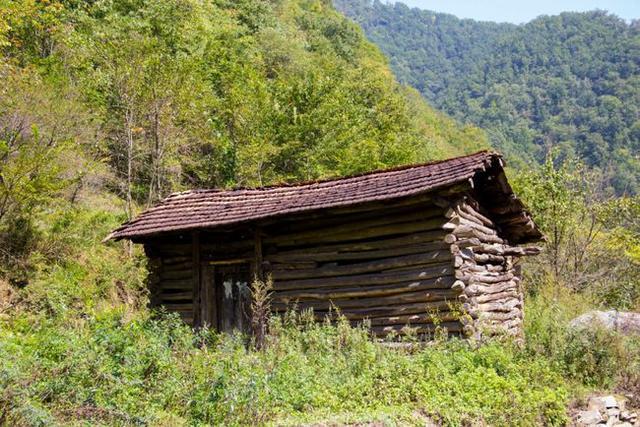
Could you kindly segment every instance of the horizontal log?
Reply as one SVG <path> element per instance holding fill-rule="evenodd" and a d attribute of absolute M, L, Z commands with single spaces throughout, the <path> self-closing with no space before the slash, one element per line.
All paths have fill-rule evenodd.
<path fill-rule="evenodd" d="M 508 312 L 515 308 L 522 308 L 522 302 L 518 299 L 511 298 L 506 300 L 494 302 L 479 304 L 477 306 L 478 310 L 485 312 L 491 311 L 504 312 Z"/>
<path fill-rule="evenodd" d="M 464 293 L 468 296 L 475 296 L 487 294 L 501 293 L 507 290 L 513 290 L 517 293 L 518 291 L 516 282 L 511 281 L 507 281 L 505 282 L 501 282 L 485 285 L 474 282 L 465 288 Z"/>
<path fill-rule="evenodd" d="M 507 261 L 505 257 L 503 256 L 488 254 L 476 254 L 478 253 L 474 254 L 474 260 L 478 263 L 484 263 L 503 264 Z"/>
<path fill-rule="evenodd" d="M 446 311 L 447 312 L 424 313 L 399 316 L 383 317 L 367 320 L 371 326 L 378 326 L 397 325 L 438 323 L 450 321 L 459 321 L 460 313 L 456 312 Z"/>
<path fill-rule="evenodd" d="M 184 244 L 161 244 L 153 247 L 162 257 L 164 262 L 174 259 L 191 258 L 191 243 L 186 243 Z"/>
<path fill-rule="evenodd" d="M 461 268 L 461 272 L 467 275 L 470 275 L 470 273 L 482 273 L 480 274 L 489 273 L 497 273 L 506 272 L 505 267 L 502 265 L 484 264 L 480 265 L 474 264 L 466 264 Z"/>
<path fill-rule="evenodd" d="M 482 244 L 471 247 L 477 253 L 484 253 L 503 256 L 507 255 L 512 256 L 524 256 L 537 255 L 541 252 L 541 248 L 537 247 L 516 247 L 507 245 L 493 244 Z"/>
<path fill-rule="evenodd" d="M 301 270 L 281 270 L 272 272 L 272 276 L 274 280 L 280 280 L 303 279 L 338 276 L 368 273 L 392 268 L 439 263 L 450 259 L 452 254 L 447 250 L 439 250 L 439 251 L 387 258 L 373 261 L 338 266 L 318 267 L 320 268 Z"/>
<path fill-rule="evenodd" d="M 453 244 L 451 246 L 452 253 L 460 251 L 461 249 L 465 249 L 470 247 L 477 246 L 482 244 L 480 240 L 477 238 L 468 238 L 466 239 L 462 239 L 458 240 Z"/>
<path fill-rule="evenodd" d="M 492 275 L 496 273 L 477 274 L 477 273 L 470 276 L 468 283 L 471 284 L 476 284 L 482 286 L 489 286 L 498 283 L 509 282 L 513 282 L 515 285 L 515 277 L 512 272 L 508 272 L 504 274 Z"/>
<path fill-rule="evenodd" d="M 484 312 L 480 314 L 480 320 L 486 319 L 487 320 L 503 321 L 510 320 L 516 318 L 522 318 L 522 312 L 519 308 L 515 308 L 510 311 L 506 312 Z"/>
<path fill-rule="evenodd" d="M 519 299 L 519 292 L 515 289 L 510 289 L 505 291 L 494 293 L 483 294 L 473 298 L 476 303 L 480 304 L 502 300 L 509 298 L 514 298 Z"/>
<path fill-rule="evenodd" d="M 431 195 L 408 196 L 402 199 L 397 199 L 390 203 L 387 201 L 369 202 L 361 204 L 344 206 L 313 211 L 301 212 L 296 214 L 288 215 L 286 219 L 278 218 L 267 219 L 261 221 L 261 227 L 268 234 L 272 233 L 279 234 L 280 230 L 287 229 L 295 230 L 300 228 L 307 229 L 310 221 L 322 223 L 326 220 L 330 221 L 335 218 L 344 218 L 348 219 L 369 218 L 379 216 L 387 216 L 412 211 L 419 209 L 426 209 L 435 206 L 439 207 L 444 213 L 444 207 L 438 205 L 432 202 Z"/>
<path fill-rule="evenodd" d="M 484 225 L 491 228 L 495 227 L 495 223 L 490 219 L 479 212 L 470 205 L 466 203 L 459 204 L 459 210 L 481 222 Z"/>
<path fill-rule="evenodd" d="M 446 329 L 447 331 L 458 332 L 463 332 L 463 325 L 459 322 L 455 321 L 453 322 L 443 322 L 439 325 L 435 325 L 432 323 L 427 323 L 411 325 L 409 326 L 416 334 L 433 333 L 437 330 L 441 330 Z M 394 332 L 394 333 L 403 334 L 403 329 L 408 327 L 405 325 L 389 325 L 387 326 L 373 326 L 369 329 L 377 335 L 388 334 Z"/>
<path fill-rule="evenodd" d="M 436 226 L 440 225 L 445 221 L 442 217 L 442 209 L 421 209 L 410 212 L 397 215 L 384 215 L 368 219 L 340 219 L 323 227 L 315 228 L 313 221 L 306 221 L 305 227 L 294 233 L 290 233 L 279 231 L 277 235 L 264 239 L 270 244 L 286 243 L 291 240 L 304 240 L 325 235 L 336 235 L 349 234 L 367 229 L 374 228 L 382 226 L 387 227 L 405 223 L 420 222 L 430 223 Z"/>
<path fill-rule="evenodd" d="M 433 302 L 408 304 L 404 304 L 396 306 L 385 306 L 371 307 L 359 309 L 339 310 L 322 310 L 314 309 L 314 317 L 319 320 L 323 320 L 327 317 L 332 318 L 341 315 L 350 320 L 375 319 L 375 318 L 424 313 L 432 310 L 451 311 L 461 305 L 453 301 L 435 301 Z M 291 307 L 286 307 L 288 308 L 277 310 L 273 308 L 275 312 L 282 312 L 287 310 Z"/>
<path fill-rule="evenodd" d="M 291 221 L 274 224 L 269 228 L 269 234 L 275 237 L 287 235 L 296 235 L 306 233 L 313 233 L 324 230 L 337 230 L 346 231 L 353 230 L 360 223 L 360 228 L 364 228 L 376 225 L 425 219 L 443 215 L 444 209 L 423 203 L 418 205 L 412 205 L 401 208 L 394 205 L 363 212 L 356 212 L 330 215 L 326 215 L 322 217 L 304 217 Z"/>
<path fill-rule="evenodd" d="M 449 248 L 449 244 L 443 241 L 430 242 L 397 246 L 389 245 L 385 246 L 381 244 L 381 249 L 373 250 L 360 250 L 348 252 L 341 252 L 337 251 L 327 252 L 317 252 L 301 253 L 294 251 L 288 251 L 285 253 L 278 253 L 271 255 L 266 255 L 264 259 L 274 264 L 280 262 L 294 263 L 305 262 L 343 261 L 352 260 L 363 260 L 367 259 L 371 260 L 404 255 L 421 253 Z"/>
<path fill-rule="evenodd" d="M 174 271 L 189 270 L 193 268 L 193 263 L 190 259 L 189 261 L 178 263 L 180 264 L 162 264 L 161 268 L 163 272 L 164 271 Z"/>
<path fill-rule="evenodd" d="M 171 280 L 183 280 L 181 279 L 187 280 L 191 278 L 193 273 L 192 270 L 183 270 L 169 271 L 163 270 L 160 274 L 160 281 Z"/>
<path fill-rule="evenodd" d="M 398 237 L 386 238 L 365 241 L 345 242 L 323 245 L 316 245 L 309 247 L 301 247 L 290 250 L 276 250 L 275 246 L 265 247 L 264 259 L 271 260 L 277 261 L 277 257 L 281 257 L 285 260 L 295 257 L 304 256 L 313 256 L 319 253 L 336 253 L 366 251 L 370 251 L 419 244 L 434 242 L 442 242 L 446 234 L 443 230 L 437 230 L 436 231 L 418 232 Z"/>
<path fill-rule="evenodd" d="M 317 300 L 283 303 L 285 302 L 273 302 L 272 307 L 277 310 L 282 310 L 288 307 L 295 307 L 302 310 L 312 308 L 312 309 L 327 310 L 332 307 L 336 307 L 342 310 L 353 308 L 361 308 L 412 303 L 455 300 L 460 293 L 450 289 L 445 290 L 433 290 L 413 292 L 408 292 L 387 296 L 367 298 L 369 297 L 331 301 Z"/>
<path fill-rule="evenodd" d="M 190 278 L 189 280 L 163 280 L 159 282 L 159 286 L 161 290 L 182 289 L 193 289 L 193 282 Z"/>
<path fill-rule="evenodd" d="M 435 289 L 450 289 L 455 280 L 452 276 L 434 278 L 433 279 L 412 281 L 381 285 L 352 287 L 324 288 L 313 290 L 299 290 L 282 292 L 282 291 L 275 292 L 273 296 L 273 301 L 283 302 L 299 300 L 302 301 L 315 299 L 316 300 L 339 299 L 371 296 L 384 296 L 413 291 Z"/>
<path fill-rule="evenodd" d="M 487 227 L 478 222 L 474 220 L 470 220 L 460 216 L 449 219 L 449 224 L 454 224 L 457 226 L 465 226 L 470 227 L 476 230 L 481 233 L 488 235 L 497 236 L 497 230 L 494 228 Z"/>
<path fill-rule="evenodd" d="M 499 237 L 498 236 L 484 233 L 468 225 L 460 225 L 451 232 L 459 239 L 463 239 L 476 238 L 482 241 L 504 244 L 504 240 Z"/>
<path fill-rule="evenodd" d="M 395 235 L 432 231 L 433 232 L 442 232 L 440 227 L 444 220 L 439 218 L 435 218 L 424 221 L 418 221 L 378 226 L 340 233 L 332 233 L 324 232 L 312 236 L 298 237 L 278 238 L 277 242 L 278 246 L 287 247 L 302 245 L 315 245 L 319 243 L 326 243 L 346 241 L 350 241 Z M 275 243 L 271 240 L 268 240 L 264 243 L 269 244 Z"/>
<path fill-rule="evenodd" d="M 159 297 L 161 301 L 173 301 L 188 300 L 192 300 L 193 295 L 192 291 L 183 291 L 185 292 L 164 293 L 160 294 Z"/>
<path fill-rule="evenodd" d="M 285 281 L 277 279 L 274 283 L 274 291 L 283 291 L 299 289 L 322 288 L 344 286 L 371 285 L 397 283 L 409 281 L 420 280 L 453 275 L 454 271 L 451 263 L 446 262 L 441 264 L 432 265 L 425 267 L 417 267 L 413 270 L 409 271 L 399 272 L 392 271 L 388 272 L 363 274 L 350 276 L 345 276 L 311 279 L 304 279 Z"/>
<path fill-rule="evenodd" d="M 192 262 L 192 258 L 189 256 L 180 256 L 178 257 L 167 257 L 161 258 L 161 264 L 165 267 L 178 267 L 182 265 L 190 265 Z"/>
<path fill-rule="evenodd" d="M 270 270 L 273 271 L 280 271 L 300 269 L 308 269 L 317 267 L 317 262 L 311 261 L 293 260 L 283 262 L 278 262 L 268 261 Z"/>
<path fill-rule="evenodd" d="M 164 306 L 167 310 L 172 311 L 178 312 L 191 311 L 193 310 L 193 304 L 191 303 L 163 303 L 162 306 Z"/>

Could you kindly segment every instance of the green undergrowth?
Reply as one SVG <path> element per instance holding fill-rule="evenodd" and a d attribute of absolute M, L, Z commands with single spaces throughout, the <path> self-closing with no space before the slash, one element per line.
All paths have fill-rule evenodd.
<path fill-rule="evenodd" d="M 143 311 L 132 312 L 122 305 L 83 316 L 55 319 L 29 313 L 17 314 L 1 322 L 0 412 L 8 424 L 45 425 L 83 420 L 113 425 L 131 424 L 150 425 L 210 424 L 251 425 L 266 423 L 291 424 L 329 420 L 340 422 L 377 419 L 386 423 L 424 422 L 425 417 L 451 426 L 482 421 L 493 425 L 526 424 L 562 424 L 565 420 L 565 405 L 568 395 L 563 379 L 546 360 L 532 357 L 510 345 L 495 343 L 476 348 L 463 341 L 443 341 L 415 351 L 393 349 L 371 340 L 367 331 L 341 323 L 337 325 L 317 324 L 294 315 L 274 320 L 264 348 L 260 351 L 248 349 L 240 338 L 219 335 L 210 331 L 193 332 L 173 316 L 165 315 L 153 318 Z"/>
<path fill-rule="evenodd" d="M 34 267 L 29 286 L 15 290 L 10 303 L 0 307 L 0 425 L 286 425 L 379 422 L 385 425 L 423 425 L 429 421 L 449 425 L 564 425 L 567 421 L 566 409 L 570 400 L 593 389 L 614 389 L 640 384 L 640 343 L 604 331 L 576 332 L 566 327 L 570 319 L 593 306 L 589 299 L 545 285 L 526 300 L 526 343 L 522 348 L 510 342 L 469 343 L 437 334 L 434 343 L 421 347 L 394 348 L 372 340 L 366 328 L 355 328 L 342 321 L 337 324 L 313 323 L 311 313 L 273 318 L 262 350 L 256 350 L 241 337 L 222 335 L 206 330 L 194 332 L 173 315 L 146 310 L 144 257 L 136 251 L 130 256 L 122 243 L 96 244 L 120 219 L 110 213 L 76 209 L 52 214 L 43 230 L 40 249 L 30 261 Z"/>

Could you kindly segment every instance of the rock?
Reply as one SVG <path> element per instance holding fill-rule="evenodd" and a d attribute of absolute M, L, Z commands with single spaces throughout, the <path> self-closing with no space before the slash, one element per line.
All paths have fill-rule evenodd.
<path fill-rule="evenodd" d="M 574 319 L 570 322 L 570 327 L 577 329 L 583 329 L 598 324 L 608 330 L 619 332 L 627 335 L 636 334 L 640 334 L 640 313 L 628 312 L 622 312 L 611 310 L 609 311 L 592 311 L 582 315 Z"/>
<path fill-rule="evenodd" d="M 614 418 L 617 420 L 620 419 L 620 413 L 621 415 L 620 409 L 616 408 L 608 408 L 606 412 L 607 415 L 609 419 Z"/>
<path fill-rule="evenodd" d="M 600 411 L 604 413 L 609 409 L 615 408 L 616 409 L 621 409 L 620 404 L 616 398 L 611 395 L 606 396 L 598 396 L 589 398 L 588 406 L 589 410 L 596 410 Z"/>
<path fill-rule="evenodd" d="M 595 425 L 603 421 L 604 421 L 599 411 L 595 410 L 589 410 L 587 411 L 579 411 L 577 419 L 578 425 L 586 426 L 590 426 Z"/>
<path fill-rule="evenodd" d="M 619 404 L 615 397 L 610 395 L 604 397 L 603 400 L 605 408 L 609 409 L 612 408 L 619 408 Z"/>

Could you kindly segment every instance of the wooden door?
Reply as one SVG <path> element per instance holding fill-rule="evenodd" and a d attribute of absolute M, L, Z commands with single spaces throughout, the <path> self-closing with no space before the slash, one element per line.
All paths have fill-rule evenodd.
<path fill-rule="evenodd" d="M 204 310 L 205 316 L 205 322 L 219 331 L 230 333 L 237 331 L 249 334 L 251 330 L 250 321 L 251 298 L 250 283 L 250 269 L 247 263 L 229 265 L 211 265 L 204 267 L 203 278 L 203 290 L 202 295 L 206 305 Z"/>

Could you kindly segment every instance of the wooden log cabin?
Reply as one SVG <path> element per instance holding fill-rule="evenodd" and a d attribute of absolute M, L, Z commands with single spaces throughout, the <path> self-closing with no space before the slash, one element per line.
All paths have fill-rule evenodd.
<path fill-rule="evenodd" d="M 273 286 L 271 310 L 279 314 L 289 309 L 312 309 L 319 320 L 338 311 L 353 323 L 367 321 L 376 336 L 406 332 L 405 326 L 427 338 L 438 325 L 454 335 L 475 336 L 500 332 L 517 335 L 522 332 L 523 304 L 518 258 L 538 253 L 538 248 L 518 246 L 540 240 L 543 236 L 507 182 L 500 154 L 484 151 L 472 155 L 326 181 L 248 189 L 187 191 L 173 194 L 113 232 L 107 239 L 127 239 L 142 244 L 149 259 L 150 304 L 178 313 L 185 322 L 197 327 L 207 324 L 221 331 L 250 331 L 251 278 L 272 276 Z"/>

